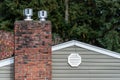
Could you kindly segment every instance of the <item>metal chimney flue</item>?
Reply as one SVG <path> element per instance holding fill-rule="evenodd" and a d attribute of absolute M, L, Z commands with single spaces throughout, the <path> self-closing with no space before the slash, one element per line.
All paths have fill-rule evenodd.
<path fill-rule="evenodd" d="M 30 16 L 33 16 L 33 10 L 31 8 L 27 8 L 23 11 L 23 15 L 27 17 L 23 20 L 28 21 L 34 20 L 30 18 L 32 17 Z"/>
<path fill-rule="evenodd" d="M 38 12 L 38 16 L 41 22 L 42 21 L 46 21 L 47 15 L 47 11 L 43 10 L 39 11 Z"/>

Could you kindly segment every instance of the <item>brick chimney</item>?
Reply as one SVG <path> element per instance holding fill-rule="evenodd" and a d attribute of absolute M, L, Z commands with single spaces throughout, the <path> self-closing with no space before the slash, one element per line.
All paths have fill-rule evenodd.
<path fill-rule="evenodd" d="M 15 67 L 15 80 L 51 80 L 51 46 L 52 42 L 51 35 L 51 22 L 47 21 L 43 22 L 35 21 L 18 21 L 16 22 L 15 23 L 15 30 L 14 28 L 15 36 Z"/>

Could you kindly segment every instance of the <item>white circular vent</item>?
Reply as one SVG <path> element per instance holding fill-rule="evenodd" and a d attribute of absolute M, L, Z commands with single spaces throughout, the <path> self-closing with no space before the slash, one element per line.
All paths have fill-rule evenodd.
<path fill-rule="evenodd" d="M 77 53 L 71 53 L 68 57 L 68 62 L 70 66 L 74 67 L 78 67 L 81 63 L 81 56 Z"/>

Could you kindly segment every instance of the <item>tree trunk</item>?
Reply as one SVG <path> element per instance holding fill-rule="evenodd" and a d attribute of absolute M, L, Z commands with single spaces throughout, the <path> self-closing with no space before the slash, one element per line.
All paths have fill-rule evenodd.
<path fill-rule="evenodd" d="M 70 0 L 65 0 L 65 10 L 66 8 L 65 13 L 65 21 L 68 22 L 68 15 L 69 17 L 68 10 L 68 1 Z"/>

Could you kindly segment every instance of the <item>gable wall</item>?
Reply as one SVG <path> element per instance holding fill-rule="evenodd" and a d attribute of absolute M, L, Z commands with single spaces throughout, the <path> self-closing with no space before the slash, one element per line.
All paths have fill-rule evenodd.
<path fill-rule="evenodd" d="M 74 47 L 71 47 L 63 49 L 56 51 L 55 50 L 52 54 L 52 78 L 53 76 L 52 80 L 120 80 L 120 59 L 117 59 L 110 56 L 95 52 L 91 51 L 81 48 L 73 46 Z M 79 53 L 82 58 L 82 62 L 79 67 L 75 68 L 70 67 L 68 63 L 67 62 L 67 58 L 72 52 L 76 52 Z"/>
<path fill-rule="evenodd" d="M 14 80 L 14 68 L 12 63 L 11 65 L 3 66 L 5 67 L 0 67 L 0 80 Z"/>

